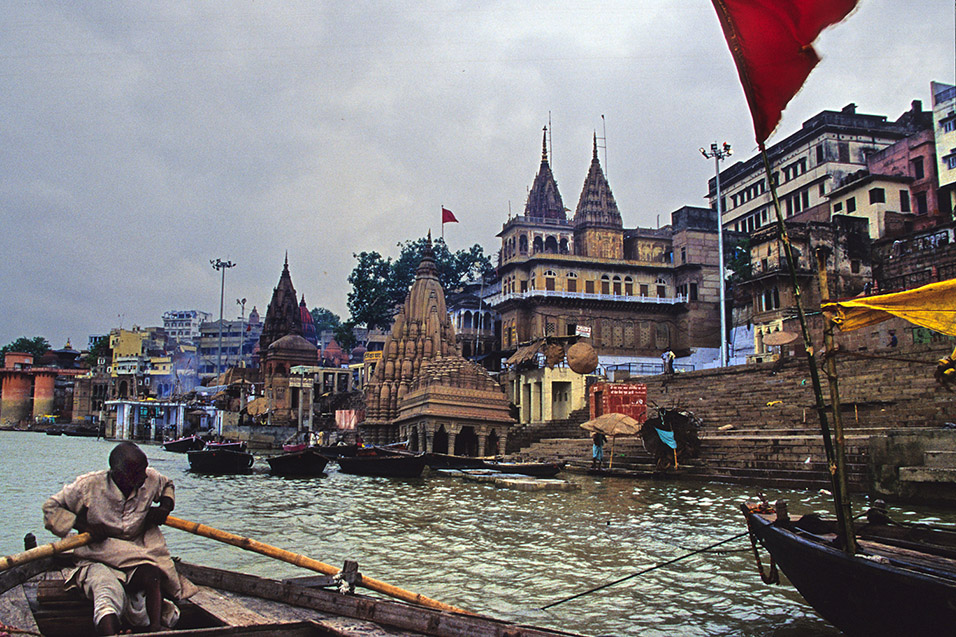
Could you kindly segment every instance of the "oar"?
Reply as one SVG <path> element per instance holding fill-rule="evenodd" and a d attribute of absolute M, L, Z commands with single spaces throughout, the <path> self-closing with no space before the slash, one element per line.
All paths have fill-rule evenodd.
<path fill-rule="evenodd" d="M 39 546 L 13 555 L 0 558 L 0 573 L 10 568 L 68 551 L 89 544 L 92 540 L 92 536 L 88 533 L 81 533 L 76 535 L 72 535 L 52 543 Z"/>
<path fill-rule="evenodd" d="M 340 569 L 308 557 L 211 527 L 177 518 L 169 515 L 165 522 L 167 526 L 232 545 L 292 564 L 328 575 L 336 575 Z M 405 601 L 440 610 L 472 615 L 474 613 L 423 596 L 366 576 L 362 575 L 356 583 L 368 589 Z"/>

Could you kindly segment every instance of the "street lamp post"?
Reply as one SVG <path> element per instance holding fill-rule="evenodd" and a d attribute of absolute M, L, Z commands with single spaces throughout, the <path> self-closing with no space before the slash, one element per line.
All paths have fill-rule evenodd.
<path fill-rule="evenodd" d="M 236 300 L 237 304 L 241 306 L 240 323 L 240 336 L 237 359 L 237 367 L 246 367 L 243 363 L 243 351 L 245 334 L 244 313 L 244 309 L 246 302 L 246 298 Z"/>
<path fill-rule="evenodd" d="M 720 161 L 733 154 L 730 143 L 724 142 L 721 146 L 715 142 L 710 145 L 710 151 L 700 147 L 701 154 L 708 159 L 713 158 L 715 163 L 716 201 L 718 237 L 719 296 L 720 322 L 720 366 L 725 367 L 728 362 L 728 355 L 726 321 L 725 274 L 722 222 L 722 206 L 719 169 Z"/>
<path fill-rule="evenodd" d="M 222 344 L 223 324 L 224 302 L 224 278 L 226 269 L 234 267 L 238 265 L 230 261 L 223 261 L 218 258 L 214 260 L 209 260 L 214 270 L 221 271 L 221 287 L 220 312 L 218 342 L 217 365 L 217 378 L 222 372 Z"/>

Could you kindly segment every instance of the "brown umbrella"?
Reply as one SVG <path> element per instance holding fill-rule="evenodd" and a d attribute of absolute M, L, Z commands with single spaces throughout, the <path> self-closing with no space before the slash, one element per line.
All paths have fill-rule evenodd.
<path fill-rule="evenodd" d="M 616 413 L 607 413 L 580 424 L 581 428 L 590 431 L 603 433 L 611 439 L 611 447 L 609 463 L 609 469 L 611 469 L 613 462 L 613 454 L 614 440 L 616 436 L 621 435 L 626 436 L 639 434 L 642 425 L 635 419 L 624 414 Z"/>

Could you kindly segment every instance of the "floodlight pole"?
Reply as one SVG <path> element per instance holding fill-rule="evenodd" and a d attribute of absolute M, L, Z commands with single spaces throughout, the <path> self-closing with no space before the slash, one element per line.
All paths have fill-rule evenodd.
<path fill-rule="evenodd" d="M 222 374 L 222 347 L 223 325 L 224 301 L 224 278 L 226 269 L 234 267 L 238 265 L 230 261 L 223 261 L 219 258 L 209 261 L 214 270 L 221 271 L 221 287 L 220 310 L 217 363 L 217 369 L 216 373 L 217 377 Z"/>
<path fill-rule="evenodd" d="M 725 142 L 720 146 L 715 142 L 710 145 L 710 151 L 700 147 L 701 154 L 706 158 L 714 158 L 715 168 L 716 198 L 718 241 L 719 295 L 720 333 L 720 367 L 726 367 L 729 359 L 728 354 L 726 320 L 725 274 L 722 222 L 722 206 L 720 182 L 720 160 L 724 159 L 732 154 L 732 149 L 729 143 Z"/>

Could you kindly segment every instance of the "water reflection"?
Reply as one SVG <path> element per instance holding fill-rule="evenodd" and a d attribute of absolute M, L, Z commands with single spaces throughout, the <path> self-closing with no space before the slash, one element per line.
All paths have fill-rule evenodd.
<path fill-rule="evenodd" d="M 830 636 L 839 634 L 814 615 L 790 586 L 767 587 L 759 581 L 746 538 L 724 546 L 724 551 L 699 555 L 542 612 L 542 606 L 674 558 L 745 530 L 736 504 L 752 496 L 753 488 L 725 485 L 651 482 L 566 475 L 580 487 L 574 492 L 522 492 L 437 475 L 407 481 L 339 474 L 331 464 L 327 477 L 287 479 L 258 473 L 240 476 L 205 476 L 189 473 L 187 457 L 145 446 L 151 464 L 176 482 L 178 515 L 337 565 L 351 558 L 370 576 L 470 610 L 591 635 L 809 635 Z M 105 467 L 112 443 L 96 440 L 0 432 L 0 520 L 0 554 L 18 552 L 23 534 L 32 530 L 44 541 L 52 538 L 42 528 L 40 506 L 45 498 L 80 473 Z M 296 567 L 171 529 L 165 532 L 173 554 L 200 563 L 272 577 L 303 575 Z M 770 495 L 789 499 L 791 511 L 827 511 L 827 501 L 820 493 L 784 492 Z M 952 523 L 951 513 L 923 510 L 913 515 Z M 256 467 L 268 467 L 260 458 Z"/>

